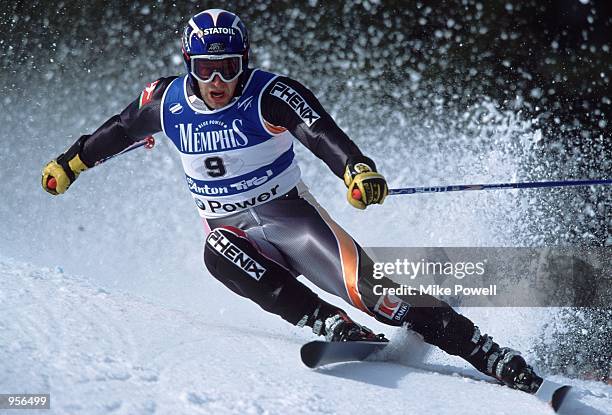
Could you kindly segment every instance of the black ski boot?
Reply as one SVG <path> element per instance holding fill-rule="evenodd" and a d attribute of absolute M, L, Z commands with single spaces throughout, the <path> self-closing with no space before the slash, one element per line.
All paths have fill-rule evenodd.
<path fill-rule="evenodd" d="M 493 341 L 491 337 L 485 334 L 481 336 L 478 327 L 475 326 L 473 339 L 476 344 L 474 349 L 470 355 L 464 358 L 480 371 L 497 379 L 512 388 L 521 390 L 532 394 L 536 392 L 542 383 L 542 378 L 536 375 L 531 366 L 528 365 L 518 351 L 508 348 L 503 348 Z"/>
<path fill-rule="evenodd" d="M 518 389 L 533 394 L 536 392 L 542 383 L 543 379 L 536 375 L 532 367 L 528 365 L 519 352 L 508 348 L 500 348 L 498 362 L 496 366 L 496 373 L 495 377 L 514 389 Z"/>
<path fill-rule="evenodd" d="M 301 320 L 296 325 L 299 327 L 311 327 L 313 332 L 319 336 L 324 336 L 327 341 L 339 342 L 344 341 L 378 341 L 389 342 L 382 334 L 376 334 L 371 330 L 352 321 L 344 311 L 321 300 L 315 310 L 311 313 L 303 316 Z"/>
<path fill-rule="evenodd" d="M 372 330 L 353 321 L 343 312 L 338 313 L 329 317 L 324 321 L 321 333 L 325 336 L 327 341 L 339 342 L 346 341 L 388 341 L 383 334 L 375 334 Z"/>
<path fill-rule="evenodd" d="M 377 341 L 386 342 L 388 341 L 383 334 L 376 334 L 369 328 L 360 325 L 351 320 L 343 311 L 338 311 L 337 313 L 330 316 L 323 320 L 317 320 L 313 325 L 313 333 L 325 336 L 326 340 L 332 342 L 355 341 Z"/>

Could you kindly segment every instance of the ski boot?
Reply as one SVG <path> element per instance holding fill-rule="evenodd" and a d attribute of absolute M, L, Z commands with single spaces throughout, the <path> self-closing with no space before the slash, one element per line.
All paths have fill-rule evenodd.
<path fill-rule="evenodd" d="M 475 327 L 474 339 L 478 339 L 476 342 L 476 347 L 466 359 L 469 362 L 480 371 L 499 380 L 509 387 L 533 394 L 537 391 L 541 384 L 543 379 L 535 374 L 532 367 L 528 365 L 518 351 L 509 348 L 501 347 L 493 341 L 491 337 L 485 334 L 481 336 L 478 327 Z"/>
<path fill-rule="evenodd" d="M 325 336 L 326 340 L 332 342 L 355 341 L 364 341 L 387 342 L 389 341 L 381 334 L 376 334 L 370 329 L 353 322 L 345 313 L 340 311 L 321 322 L 321 328 L 319 329 L 319 333 Z"/>
<path fill-rule="evenodd" d="M 496 373 L 495 377 L 503 382 L 509 387 L 527 392 L 533 394 L 537 391 L 542 383 L 543 379 L 536 375 L 532 367 L 528 365 L 519 352 L 508 348 L 500 348 L 498 362 L 496 366 Z"/>

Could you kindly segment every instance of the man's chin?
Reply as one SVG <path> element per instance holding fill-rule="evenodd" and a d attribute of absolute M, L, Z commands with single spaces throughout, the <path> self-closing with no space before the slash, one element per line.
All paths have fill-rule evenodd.
<path fill-rule="evenodd" d="M 225 106 L 229 103 L 229 100 L 225 99 L 224 100 L 206 99 L 205 101 L 208 106 L 213 109 L 216 109 L 221 108 Z"/>

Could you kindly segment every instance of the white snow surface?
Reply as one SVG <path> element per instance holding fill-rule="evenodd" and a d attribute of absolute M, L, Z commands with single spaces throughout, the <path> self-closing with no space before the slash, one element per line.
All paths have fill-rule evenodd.
<path fill-rule="evenodd" d="M 384 330 L 392 339 L 393 349 L 377 361 L 336 365 L 313 371 L 303 366 L 299 359 L 299 346 L 313 337 L 309 330 L 290 327 L 279 319 L 262 320 L 243 313 L 240 318 L 226 319 L 213 301 L 209 312 L 192 312 L 119 290 L 102 288 L 92 280 L 66 274 L 59 268 L 43 268 L 0 257 L 0 393 L 51 393 L 51 411 L 22 411 L 18 413 L 87 414 L 353 414 L 380 413 L 407 414 L 552 414 L 552 409 L 532 396 L 487 382 L 480 374 L 456 362 L 428 357 L 427 363 L 420 363 L 430 352 L 420 341 L 399 329 Z M 612 387 L 599 383 L 555 377 L 555 381 L 591 390 L 580 394 L 582 407 L 587 414 L 612 414 Z M 244 300 L 234 297 L 236 304 L 242 310 Z"/>

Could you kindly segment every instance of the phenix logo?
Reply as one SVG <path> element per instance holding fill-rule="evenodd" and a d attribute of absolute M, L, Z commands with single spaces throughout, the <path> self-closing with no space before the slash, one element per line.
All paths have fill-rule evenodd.
<path fill-rule="evenodd" d="M 248 138 L 238 127 L 242 125 L 242 120 L 237 119 L 232 122 L 232 129 L 210 130 L 203 132 L 198 131 L 197 127 L 195 132 L 192 123 L 178 125 L 180 136 L 180 151 L 184 153 L 205 153 L 248 146 Z"/>
<path fill-rule="evenodd" d="M 238 247 L 229 240 L 219 229 L 215 229 L 207 238 L 207 244 L 211 246 L 214 250 L 218 252 L 257 281 L 261 279 L 267 268 L 265 268 L 254 260 Z"/>
<path fill-rule="evenodd" d="M 320 117 L 306 102 L 302 96 L 296 91 L 287 85 L 279 81 L 275 83 L 270 92 L 270 94 L 279 98 L 287 103 L 294 111 L 310 128 Z"/>

